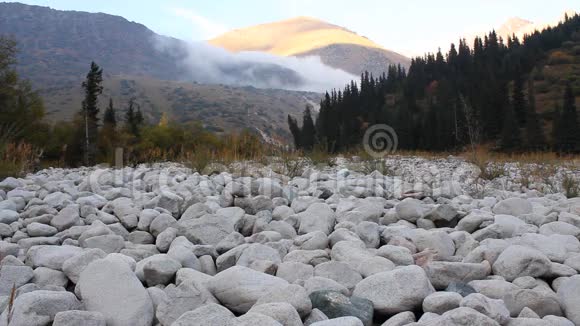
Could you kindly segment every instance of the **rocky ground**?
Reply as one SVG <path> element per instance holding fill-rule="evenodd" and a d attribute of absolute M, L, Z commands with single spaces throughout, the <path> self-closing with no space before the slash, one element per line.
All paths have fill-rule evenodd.
<path fill-rule="evenodd" d="M 560 184 L 565 176 L 579 177 L 580 173 L 572 167 L 554 169 L 548 175 L 530 178 L 519 164 L 505 164 L 506 174 L 490 181 L 481 178 L 478 168 L 456 158 L 432 160 L 399 157 L 390 159 L 374 172 L 365 162 L 339 160 L 334 167 L 302 169 L 296 178 L 280 172 L 280 165 L 244 167 L 245 176 L 223 172 L 203 176 L 177 164 L 117 168 L 49 169 L 19 179 L 9 178 L 0 182 L 0 325 L 17 326 L 51 325 L 56 326 L 244 325 L 383 326 L 414 325 L 534 325 L 557 326 L 580 325 L 580 198 L 567 199 Z"/>

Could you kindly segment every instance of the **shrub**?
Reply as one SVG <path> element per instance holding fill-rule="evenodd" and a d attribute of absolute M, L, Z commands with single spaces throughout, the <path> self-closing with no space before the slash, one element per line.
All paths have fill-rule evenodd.
<path fill-rule="evenodd" d="M 580 181 L 572 176 L 568 174 L 566 174 L 562 180 L 562 188 L 567 198 L 572 198 L 579 197 L 580 195 Z"/>

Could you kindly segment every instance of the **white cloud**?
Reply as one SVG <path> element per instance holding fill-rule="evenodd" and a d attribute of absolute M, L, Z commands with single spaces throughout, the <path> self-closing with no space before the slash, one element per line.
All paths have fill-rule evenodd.
<path fill-rule="evenodd" d="M 228 31 L 228 27 L 201 15 L 190 9 L 182 8 L 169 8 L 170 12 L 176 16 L 189 20 L 197 29 L 201 35 L 200 36 L 204 39 L 209 39 L 220 35 Z"/>

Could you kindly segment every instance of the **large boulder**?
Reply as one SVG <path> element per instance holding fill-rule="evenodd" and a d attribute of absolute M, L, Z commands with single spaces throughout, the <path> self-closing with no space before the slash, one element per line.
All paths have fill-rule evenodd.
<path fill-rule="evenodd" d="M 231 310 L 238 313 L 245 313 L 263 296 L 275 287 L 283 287 L 289 284 L 288 282 L 280 278 L 263 273 L 258 272 L 249 268 L 240 266 L 234 266 L 215 275 L 207 284 L 208 288 L 215 297 L 225 306 Z"/>
<path fill-rule="evenodd" d="M 108 326 L 123 326 L 127 325 L 142 326 L 151 326 L 154 318 L 154 310 L 153 303 L 149 294 L 130 267 L 126 262 L 116 259 L 105 258 L 97 260 L 89 264 L 81 274 L 77 286 L 78 291 L 87 310 L 100 312 L 106 317 Z"/>
<path fill-rule="evenodd" d="M 418 266 L 406 266 L 394 270 L 373 275 L 363 280 L 357 284 L 352 295 L 370 300 L 373 304 L 376 311 L 382 314 L 395 314 L 400 312 L 413 310 L 421 307 L 422 302 L 427 296 L 435 291 L 428 278 L 424 270 Z"/>
<path fill-rule="evenodd" d="M 65 311 L 57 313 L 54 319 L 53 326 L 106 326 L 106 320 L 102 313 L 77 310 L 72 310 L 70 311 Z"/>
<path fill-rule="evenodd" d="M 314 203 L 305 210 L 304 212 L 297 214 L 299 216 L 300 224 L 298 231 L 299 234 L 307 234 L 311 232 L 315 232 L 319 231 L 324 233 L 327 235 L 331 233 L 334 227 L 336 221 L 336 217 L 334 212 L 327 204 L 323 203 Z"/>
<path fill-rule="evenodd" d="M 255 304 L 258 305 L 268 303 L 281 302 L 285 302 L 291 304 L 295 308 L 299 315 L 303 318 L 307 316 L 311 313 L 312 309 L 312 304 L 307 292 L 304 288 L 295 284 L 291 284 L 281 288 L 277 287 L 267 293 L 259 299 Z"/>
<path fill-rule="evenodd" d="M 580 325 L 580 275 L 575 275 L 564 281 L 558 290 L 558 297 L 561 304 L 563 310 L 567 318 L 572 321 L 576 325 Z"/>
<path fill-rule="evenodd" d="M 0 325 L 13 326 L 43 326 L 50 325 L 54 319 L 56 314 L 63 311 L 74 310 L 78 310 L 82 309 L 82 305 L 73 293 L 62 291 L 34 291 L 19 295 L 14 302 L 10 323 L 6 323 L 9 313 L 8 308 L 6 308 L 0 317 Z"/>
<path fill-rule="evenodd" d="M 511 197 L 501 201 L 493 207 L 493 212 L 496 214 L 512 215 L 517 217 L 526 214 L 531 214 L 533 211 L 533 206 L 528 200 L 520 198 L 515 197 Z"/>
<path fill-rule="evenodd" d="M 538 250 L 518 245 L 511 245 L 501 253 L 493 265 L 493 270 L 494 274 L 502 276 L 508 281 L 512 281 L 518 277 L 524 276 L 541 277 L 550 271 L 551 263 L 547 256 Z"/>
<path fill-rule="evenodd" d="M 491 273 L 491 266 L 487 261 L 477 264 L 473 263 L 451 262 L 434 261 L 428 263 L 424 268 L 433 286 L 438 290 L 442 290 L 448 287 L 453 282 L 459 282 L 466 283 L 475 280 L 485 279 Z"/>
<path fill-rule="evenodd" d="M 311 293 L 310 296 L 313 308 L 320 310 L 329 318 L 336 318 L 350 316 L 356 317 L 362 321 L 365 326 L 371 326 L 372 324 L 374 312 L 372 301 L 354 296 L 348 297 L 339 292 L 323 290 L 324 291 L 316 291 Z"/>
<path fill-rule="evenodd" d="M 68 259 L 83 251 L 83 249 L 78 247 L 73 246 L 40 245 L 36 246 L 33 246 L 28 250 L 26 259 L 28 264 L 34 268 L 39 267 L 45 267 L 57 270 L 62 270 L 63 263 Z"/>
<path fill-rule="evenodd" d="M 264 315 L 268 316 L 272 318 L 280 323 L 285 326 L 302 326 L 303 324 L 299 315 L 295 308 L 290 304 L 286 302 L 275 302 L 271 303 L 266 303 L 258 305 L 254 305 L 249 311 L 248 313 L 255 313 Z"/>
<path fill-rule="evenodd" d="M 182 282 L 176 287 L 168 286 L 165 291 L 165 296 L 162 301 L 158 304 L 156 315 L 157 319 L 164 325 L 172 325 L 180 316 L 189 311 L 192 311 L 207 304 L 214 303 L 218 303 L 217 301 L 205 286 L 199 281 L 189 279 Z"/>
<path fill-rule="evenodd" d="M 234 219 L 234 218 L 217 215 L 205 215 L 196 219 L 181 220 L 177 223 L 178 235 L 183 235 L 191 242 L 195 244 L 211 245 L 215 246 L 229 235 L 239 229 L 241 219 Z"/>
<path fill-rule="evenodd" d="M 170 325 L 175 326 L 205 326 L 209 325 L 216 326 L 227 326 L 234 325 L 235 316 L 227 309 L 222 306 L 215 304 L 209 304 L 188 312 L 187 312 L 180 316 L 175 322 Z"/>

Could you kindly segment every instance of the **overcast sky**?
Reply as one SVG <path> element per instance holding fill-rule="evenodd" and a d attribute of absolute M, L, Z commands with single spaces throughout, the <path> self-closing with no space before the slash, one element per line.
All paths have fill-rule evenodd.
<path fill-rule="evenodd" d="M 105 13 L 123 16 L 129 20 L 141 23 L 158 33 L 186 40 L 202 40 L 214 37 L 228 30 L 299 16 L 308 16 L 318 18 L 347 28 L 371 39 L 389 49 L 408 55 L 420 55 L 427 51 L 433 52 L 440 46 L 446 48 L 461 35 L 470 35 L 497 27 L 510 18 L 516 16 L 540 23 L 557 21 L 566 10 L 580 10 L 580 0 L 441 0 L 437 1 L 413 0 L 263 0 L 102 0 L 95 1 L 75 0 L 24 0 L 19 2 L 47 6 L 62 10 L 74 10 Z"/>

